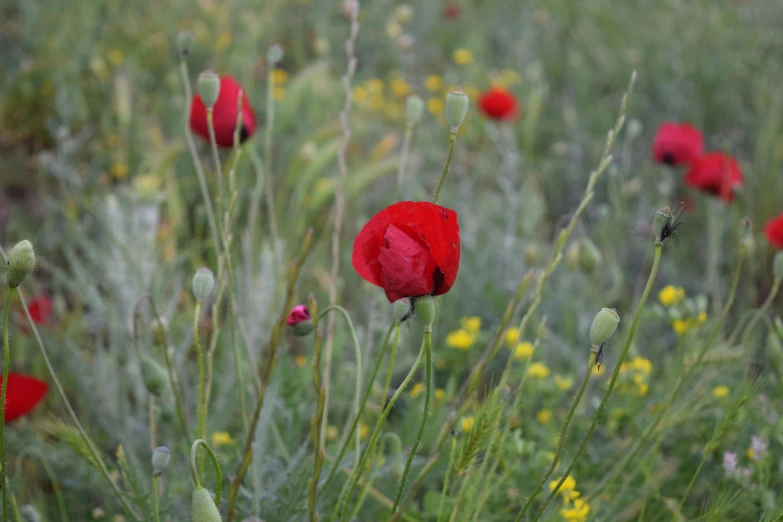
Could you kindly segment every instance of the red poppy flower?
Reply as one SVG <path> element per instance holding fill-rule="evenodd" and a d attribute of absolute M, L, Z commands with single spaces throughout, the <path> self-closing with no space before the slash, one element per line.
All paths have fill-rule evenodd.
<path fill-rule="evenodd" d="M 704 146 L 701 132 L 691 124 L 668 122 L 660 125 L 654 138 L 653 145 L 653 156 L 655 161 L 673 166 L 678 165 L 688 164 L 695 160 L 702 155 Z"/>
<path fill-rule="evenodd" d="M 47 384 L 33 377 L 16 373 L 9 373 L 8 378 L 8 388 L 6 394 L 7 399 L 6 404 L 4 418 L 6 424 L 26 415 L 44 398 L 48 390 Z M 0 375 L 0 383 L 2 383 L 2 375 Z"/>
<path fill-rule="evenodd" d="M 744 179 L 742 172 L 736 160 L 729 155 L 721 152 L 712 152 L 704 155 L 692 162 L 685 178 L 686 183 L 696 188 L 710 193 L 726 201 L 733 201 L 735 189 L 742 187 Z"/>
<path fill-rule="evenodd" d="M 769 220 L 765 226 L 765 232 L 768 242 L 773 246 L 780 249 L 783 249 L 783 214 L 781 214 L 776 217 Z"/>
<path fill-rule="evenodd" d="M 459 5 L 455 2 L 447 2 L 442 9 L 442 16 L 447 19 L 458 19 L 461 14 L 461 9 Z"/>
<path fill-rule="evenodd" d="M 27 308 L 33 321 L 37 325 L 42 325 L 48 322 L 48 321 L 51 316 L 52 302 L 51 298 L 45 295 L 41 295 L 27 303 Z M 25 318 L 24 312 L 20 310 L 20 314 L 23 319 Z"/>
<path fill-rule="evenodd" d="M 213 108 L 213 123 L 217 146 L 226 148 L 234 145 L 234 136 L 237 120 L 237 104 L 240 91 L 242 91 L 242 127 L 240 131 L 240 141 L 243 142 L 252 136 L 256 129 L 255 115 L 246 93 L 232 76 L 223 76 L 220 80 L 220 86 L 218 98 Z M 200 136 L 206 141 L 210 141 L 207 119 L 206 107 L 197 93 L 192 100 L 189 123 L 192 131 Z"/>
<path fill-rule="evenodd" d="M 478 104 L 481 111 L 486 117 L 495 120 L 514 120 L 518 115 L 517 100 L 511 92 L 499 87 L 492 87 L 479 97 Z"/>
<path fill-rule="evenodd" d="M 393 302 L 405 297 L 414 297 L 445 294 L 452 287 L 458 272 L 460 256 L 460 240 L 458 218 L 455 211 L 431 203 L 405 201 L 393 204 L 376 214 L 361 230 L 354 241 L 352 262 L 355 269 L 361 277 L 373 284 L 383 288 L 389 301 Z"/>

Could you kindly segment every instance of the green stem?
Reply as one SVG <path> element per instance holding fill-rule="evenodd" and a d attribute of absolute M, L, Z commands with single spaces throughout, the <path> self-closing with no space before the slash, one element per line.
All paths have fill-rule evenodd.
<path fill-rule="evenodd" d="M 8 383 L 8 376 L 10 364 L 10 352 L 8 328 L 9 318 L 9 312 L 11 303 L 12 289 L 9 287 L 6 294 L 6 304 L 3 314 L 3 351 L 4 355 L 3 368 L 2 393 L 0 401 L 3 420 L 5 417 L 6 402 Z M 8 500 L 7 498 L 8 472 L 4 442 L 4 429 L 5 421 L 0 424 L 0 457 L 2 460 L 2 471 L 0 474 L 0 488 L 2 488 L 2 504 L 3 520 L 8 520 Z"/>
<path fill-rule="evenodd" d="M 221 224 L 224 218 L 223 212 L 224 190 L 223 173 L 218 151 L 214 129 L 213 118 L 213 108 L 211 107 L 207 109 L 207 124 L 209 135 L 211 148 L 216 168 L 218 183 L 217 208 L 217 214 L 218 230 L 222 229 Z M 225 239 L 222 233 L 221 235 L 224 239 L 224 249 L 229 247 L 225 243 Z"/>
<path fill-rule="evenodd" d="M 196 349 L 199 375 L 198 392 L 198 423 L 199 435 L 201 439 L 206 439 L 206 410 L 204 401 L 205 399 L 205 383 L 206 375 L 203 349 L 199 339 L 199 329 L 198 327 L 202 303 L 198 300 L 195 307 L 193 325 L 194 345 Z"/>
<path fill-rule="evenodd" d="M 707 285 L 712 298 L 712 313 L 717 314 L 721 308 L 720 297 L 720 287 L 719 268 L 721 245 L 720 229 L 722 210 L 722 204 L 720 200 L 716 198 L 712 201 L 708 201 L 707 210 L 708 217 L 707 222 Z"/>
<path fill-rule="evenodd" d="M 442 488 L 441 495 L 438 512 L 437 522 L 441 522 L 441 516 L 444 512 L 443 507 L 447 490 L 452 469 L 454 464 L 457 444 L 456 443 L 456 438 L 452 436 L 450 455 L 445 477 L 444 482 Z"/>
<path fill-rule="evenodd" d="M 39 459 L 52 485 L 62 522 L 67 522 L 69 519 L 61 487 L 56 475 L 50 465 L 47 458 L 38 450 L 32 447 L 20 451 L 16 458 L 16 470 L 22 469 L 22 460 L 25 456 L 34 455 Z"/>
<path fill-rule="evenodd" d="M 681 513 L 685 502 L 693 486 L 705 463 L 707 458 L 707 453 L 703 452 L 702 458 L 695 472 L 692 477 L 686 490 L 680 502 L 678 511 Z"/>
<path fill-rule="evenodd" d="M 547 506 L 558 492 L 562 485 L 573 469 L 586 447 L 602 416 L 608 400 L 612 393 L 619 374 L 620 369 L 633 341 L 643 309 L 653 285 L 659 266 L 662 248 L 663 244 L 655 244 L 655 249 L 653 262 L 647 282 L 641 297 L 623 349 L 616 363 L 612 378 L 601 403 L 592 421 L 587 433 L 568 467 L 564 472 L 562 478 L 548 496 L 532 521 L 537 520 L 544 512 Z"/>
<path fill-rule="evenodd" d="M 159 498 L 158 500 L 159 492 L 159 475 L 154 474 L 152 478 L 152 502 L 154 522 L 160 522 L 159 511 Z"/>
<path fill-rule="evenodd" d="M 413 129 L 413 125 L 409 123 L 406 127 L 404 138 L 402 146 L 398 168 L 398 186 L 402 187 L 405 177 L 405 168 L 410 151 Z"/>
<path fill-rule="evenodd" d="M 314 447 L 314 468 L 313 475 L 308 482 L 308 501 L 309 515 L 311 522 L 318 522 L 318 516 L 316 512 L 317 488 L 325 456 L 320 434 L 322 429 L 323 411 L 325 400 L 325 392 L 322 382 L 321 370 L 322 338 L 321 332 L 318 326 L 318 317 L 317 301 L 311 292 L 308 299 L 309 308 L 314 317 L 312 321 L 314 328 L 314 359 L 312 364 L 313 382 L 317 397 L 316 408 L 311 420 L 311 434 Z"/>
<path fill-rule="evenodd" d="M 453 153 L 454 148 L 457 135 L 457 131 L 451 131 L 449 141 L 449 146 L 447 158 L 437 187 L 433 199 L 433 203 L 437 204 L 438 198 L 446 176 L 448 172 Z"/>
<path fill-rule="evenodd" d="M 432 333 L 430 327 L 425 327 L 423 335 L 423 348 L 425 351 L 425 396 L 423 417 L 421 421 L 416 439 L 409 453 L 393 506 L 391 512 L 390 518 L 395 515 L 404 490 L 405 483 L 418 447 L 424 432 L 428 418 L 432 392 L 432 352 L 431 341 Z"/>
<path fill-rule="evenodd" d="M 415 361 L 409 372 L 400 385 L 379 418 L 370 439 L 369 443 L 362 456 L 361 462 L 358 467 L 354 472 L 354 477 L 345 499 L 340 520 L 342 522 L 346 516 L 351 497 L 363 473 L 367 459 L 375 445 L 383 423 L 388 416 L 395 403 L 404 391 L 416 372 L 420 363 L 425 353 L 425 345 L 423 344 Z"/>
<path fill-rule="evenodd" d="M 516 522 L 520 522 L 540 491 L 546 483 L 556 467 L 560 459 L 571 420 L 583 396 L 596 361 L 596 357 L 599 349 L 596 345 L 591 348 L 584 378 L 565 419 L 554 457 L 546 473 L 536 486 L 516 518 Z"/>
<path fill-rule="evenodd" d="M 266 121 L 265 144 L 265 157 L 266 191 L 266 201 L 271 233 L 274 247 L 272 251 L 276 254 L 278 232 L 274 202 L 273 186 L 272 181 L 272 140 L 275 118 L 275 109 L 273 95 L 272 68 L 270 68 L 267 80 Z"/>
<path fill-rule="evenodd" d="M 219 507 L 222 491 L 222 472 L 216 455 L 206 441 L 202 439 L 196 439 L 191 446 L 190 459 L 191 473 L 194 483 L 195 489 L 201 489 L 202 486 L 198 476 L 198 471 L 196 465 L 196 454 L 199 446 L 202 446 L 210 457 L 216 472 L 216 481 L 217 483 L 215 491 L 215 505 Z"/>
<path fill-rule="evenodd" d="M 746 345 L 757 322 L 765 315 L 775 298 L 779 290 L 779 288 L 783 279 L 776 279 L 769 294 L 761 306 L 749 322 L 742 338 L 741 344 Z"/>

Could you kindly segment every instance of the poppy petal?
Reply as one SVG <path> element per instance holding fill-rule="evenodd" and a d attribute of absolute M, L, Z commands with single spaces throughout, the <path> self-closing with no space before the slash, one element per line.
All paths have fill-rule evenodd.
<path fill-rule="evenodd" d="M 243 142 L 254 134 L 256 129 L 255 114 L 248 98 L 247 92 L 243 90 L 240 84 L 232 76 L 223 76 L 220 80 L 220 89 L 218 98 L 213 108 L 213 123 L 216 145 L 225 148 L 232 147 L 234 143 L 234 136 L 237 120 L 237 102 L 241 90 L 242 92 L 242 129 L 240 129 L 240 140 Z M 210 141 L 206 107 L 197 93 L 192 100 L 189 123 L 192 130 L 206 141 Z"/>
<path fill-rule="evenodd" d="M 432 294 L 435 288 L 435 281 L 433 275 L 439 269 L 437 263 L 425 244 L 419 239 L 394 225 L 390 225 L 384 235 L 384 245 L 381 249 L 379 257 L 384 283 L 383 287 L 389 301 L 393 302 L 404 297 L 411 297 Z"/>
<path fill-rule="evenodd" d="M 6 424 L 26 415 L 42 400 L 48 391 L 48 387 L 46 383 L 35 378 L 26 375 L 15 373 L 9 373 L 8 378 L 8 388 L 6 394 L 7 399 L 6 404 L 4 418 Z M 0 383 L 2 383 L 2 376 L 0 376 Z"/>

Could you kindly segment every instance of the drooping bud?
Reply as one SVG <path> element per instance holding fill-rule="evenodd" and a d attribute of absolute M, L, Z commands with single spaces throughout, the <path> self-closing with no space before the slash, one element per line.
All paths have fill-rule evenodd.
<path fill-rule="evenodd" d="M 415 314 L 424 327 L 425 331 L 431 330 L 432 324 L 434 323 L 436 311 L 436 306 L 435 299 L 431 296 L 418 297 L 414 302 L 414 308 Z"/>
<path fill-rule="evenodd" d="M 303 337 L 308 335 L 314 331 L 315 327 L 308 309 L 306 305 L 302 305 L 301 304 L 293 307 L 288 316 L 286 322 L 292 334 L 297 337 Z"/>
<path fill-rule="evenodd" d="M 143 355 L 140 361 L 143 381 L 148 392 L 153 395 L 159 396 L 165 388 L 168 376 L 166 370 L 150 356 Z"/>
<path fill-rule="evenodd" d="M 193 293 L 198 301 L 204 301 L 212 292 L 214 285 L 214 276 L 212 271 L 207 268 L 199 268 L 194 275 L 192 282 Z"/>
<path fill-rule="evenodd" d="M 783 280 L 783 250 L 776 253 L 773 259 L 773 276 L 776 282 Z"/>
<path fill-rule="evenodd" d="M 223 522 L 214 501 L 207 491 L 207 490 L 203 488 L 195 489 L 192 495 L 192 522 Z"/>
<path fill-rule="evenodd" d="M 755 250 L 755 240 L 753 236 L 752 226 L 752 222 L 749 217 L 743 217 L 739 223 L 739 239 L 740 243 L 744 248 L 747 255 L 751 255 Z"/>
<path fill-rule="evenodd" d="M 267 54 L 267 61 L 270 67 L 273 67 L 283 60 L 284 56 L 284 51 L 281 45 L 275 44 L 268 49 Z"/>
<path fill-rule="evenodd" d="M 599 346 L 606 342 L 615 331 L 620 320 L 619 316 L 614 309 L 603 308 L 595 317 L 591 327 L 589 336 L 591 345 Z"/>
<path fill-rule="evenodd" d="M 456 134 L 464 121 L 467 114 L 469 103 L 468 95 L 463 91 L 458 89 L 449 92 L 446 97 L 445 104 L 445 114 L 452 133 Z"/>
<path fill-rule="evenodd" d="M 394 319 L 398 322 L 402 322 L 406 320 L 412 316 L 411 302 L 410 298 L 404 298 L 399 300 L 398 300 L 393 303 L 393 315 Z"/>
<path fill-rule="evenodd" d="M 205 71 L 200 73 L 197 82 L 197 89 L 200 97 L 207 109 L 211 109 L 218 99 L 220 91 L 220 79 L 218 75 L 212 71 Z"/>
<path fill-rule="evenodd" d="M 170 459 L 170 450 L 165 446 L 161 446 L 154 449 L 151 461 L 152 462 L 153 474 L 158 477 L 167 467 L 169 463 Z"/>
<path fill-rule="evenodd" d="M 177 36 L 176 41 L 178 50 L 181 56 L 184 57 L 188 56 L 193 42 L 193 33 L 189 31 L 181 31 Z"/>
<path fill-rule="evenodd" d="M 35 264 L 35 256 L 32 245 L 28 240 L 23 240 L 15 245 L 8 254 L 7 283 L 9 288 L 14 289 L 20 286 L 27 277 L 33 271 Z"/>
<path fill-rule="evenodd" d="M 411 95 L 406 100 L 406 104 L 405 108 L 406 112 L 406 118 L 408 125 L 416 125 L 422 118 L 424 110 L 424 102 L 420 96 L 416 95 Z"/>
<path fill-rule="evenodd" d="M 166 318 L 163 317 L 159 319 L 161 320 L 155 319 L 151 322 L 150 327 L 154 344 L 157 346 L 165 346 L 167 342 L 167 336 L 169 327 L 168 322 Z"/>
<path fill-rule="evenodd" d="M 590 239 L 585 237 L 580 240 L 579 245 L 579 265 L 586 273 L 592 273 L 602 261 L 602 254 L 598 248 Z"/>

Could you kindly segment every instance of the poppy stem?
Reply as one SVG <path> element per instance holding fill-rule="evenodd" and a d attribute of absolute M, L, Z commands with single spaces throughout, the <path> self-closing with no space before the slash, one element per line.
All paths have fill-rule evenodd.
<path fill-rule="evenodd" d="M 750 338 L 750 336 L 758 321 L 764 316 L 776 297 L 782 281 L 781 279 L 776 279 L 770 292 L 760 308 L 756 312 L 748 324 L 742 337 L 741 345 L 746 345 Z"/>
<path fill-rule="evenodd" d="M 312 320 L 314 328 L 314 355 L 312 366 L 313 384 L 317 395 L 316 408 L 311 419 L 311 433 L 314 449 L 314 468 L 313 475 L 308 481 L 308 501 L 309 515 L 311 522 L 318 522 L 318 516 L 316 512 L 317 488 L 324 461 L 325 455 L 320 434 L 323 427 L 323 412 L 325 400 L 325 392 L 322 382 L 321 369 L 321 359 L 323 339 L 318 324 L 318 314 L 317 301 L 311 292 L 308 298 L 308 306 L 313 316 Z"/>
<path fill-rule="evenodd" d="M 159 495 L 159 484 L 158 486 L 159 479 L 159 475 L 153 474 L 152 481 L 152 503 L 154 522 L 160 522 L 159 511 L 158 503 L 159 503 L 158 497 Z"/>
<path fill-rule="evenodd" d="M 199 339 L 199 329 L 198 327 L 202 304 L 201 301 L 197 301 L 194 312 L 193 326 L 194 346 L 196 350 L 199 376 L 198 391 L 198 425 L 199 435 L 201 439 L 206 439 L 206 420 L 205 397 L 205 383 L 206 377 L 204 356 L 204 352 Z M 203 458 L 200 466 L 203 473 Z"/>
<path fill-rule="evenodd" d="M 591 375 L 596 359 L 599 348 L 595 345 L 591 347 L 586 370 L 582 383 L 566 416 L 555 453 L 551 463 L 546 473 L 538 483 L 517 516 L 516 522 L 520 522 L 532 503 L 551 475 L 559 462 L 563 449 L 569 425 L 574 414 L 583 396 Z M 567 476 L 565 474 L 563 481 Z"/>
<path fill-rule="evenodd" d="M 642 294 L 622 351 L 616 361 L 614 371 L 608 387 L 592 421 L 587 433 L 568 467 L 563 473 L 562 478 L 552 490 L 540 508 L 533 521 L 538 520 L 570 474 L 586 447 L 602 416 L 608 400 L 612 393 L 619 375 L 620 369 L 633 341 L 640 320 L 641 314 L 650 292 L 657 274 L 663 243 L 655 244 L 653 262 L 646 285 Z"/>
<path fill-rule="evenodd" d="M 9 520 L 8 515 L 7 480 L 8 473 L 4 440 L 4 431 L 9 368 L 10 366 L 10 352 L 8 328 L 9 320 L 9 313 L 11 302 L 12 290 L 9 286 L 6 295 L 5 307 L 3 313 L 3 351 L 4 355 L 3 366 L 2 395 L 0 402 L 3 414 L 3 421 L 0 425 L 0 456 L 2 459 L 2 470 L 0 473 L 0 487 L 2 490 L 2 504 L 3 520 Z"/>
<path fill-rule="evenodd" d="M 432 332 L 431 327 L 425 327 L 423 335 L 423 348 L 425 352 L 425 396 L 423 416 L 416 439 L 409 453 L 393 506 L 391 510 L 390 519 L 395 516 L 399 516 L 397 513 L 397 509 L 403 494 L 405 483 L 418 447 L 422 438 L 429 414 L 432 392 L 432 341 L 431 343 Z"/>
<path fill-rule="evenodd" d="M 273 96 L 273 82 L 272 73 L 274 69 L 270 66 L 267 77 L 266 121 L 264 144 L 264 170 L 266 177 L 266 189 L 265 193 L 271 237 L 273 245 L 273 251 L 277 256 L 277 245 L 278 231 L 274 201 L 272 178 L 272 140 L 275 118 L 275 106 Z"/>
<path fill-rule="evenodd" d="M 195 489 L 201 489 L 202 487 L 201 483 L 198 477 L 198 471 L 196 467 L 196 454 L 199 446 L 202 446 L 211 459 L 216 472 L 215 505 L 218 506 L 220 502 L 222 493 L 222 472 L 216 455 L 206 441 L 202 439 L 198 439 L 192 442 L 190 456 L 191 472 L 194 483 Z"/>
<path fill-rule="evenodd" d="M 446 175 L 447 175 L 452 158 L 457 135 L 457 131 L 451 131 L 449 141 L 449 146 L 447 158 L 437 187 L 435 193 L 433 197 L 433 203 L 437 204 L 441 189 L 443 185 Z"/>
<path fill-rule="evenodd" d="M 404 138 L 401 151 L 398 169 L 398 186 L 402 189 L 406 173 L 405 169 L 410 152 L 413 130 L 413 125 L 409 123 L 406 127 Z"/>

